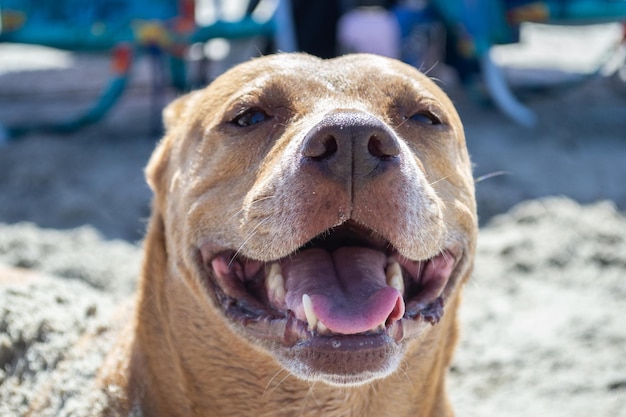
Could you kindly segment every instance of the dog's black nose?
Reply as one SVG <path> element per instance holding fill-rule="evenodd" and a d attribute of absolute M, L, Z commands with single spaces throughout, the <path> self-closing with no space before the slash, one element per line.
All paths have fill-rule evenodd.
<path fill-rule="evenodd" d="M 396 135 L 383 121 L 372 115 L 360 112 L 346 112 L 328 113 L 321 121 L 310 130 L 304 139 L 302 150 L 302 154 L 307 163 L 312 163 L 319 166 L 325 173 L 345 180 L 352 177 L 359 178 L 374 176 L 385 171 L 387 167 L 393 165 L 400 153 L 400 147 Z"/>

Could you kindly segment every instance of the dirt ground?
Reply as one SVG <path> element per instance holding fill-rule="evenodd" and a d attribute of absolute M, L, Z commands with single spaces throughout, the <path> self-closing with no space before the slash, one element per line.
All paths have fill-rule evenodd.
<path fill-rule="evenodd" d="M 459 416 L 626 416 L 626 328 L 622 319 L 626 311 L 626 97 L 609 79 L 599 78 L 580 85 L 529 94 L 525 101 L 540 118 L 536 128 L 518 127 L 492 108 L 477 105 L 454 83 L 444 86 L 456 103 L 463 120 L 476 178 L 503 173 L 477 182 L 477 196 L 482 226 L 474 279 L 467 285 L 461 316 L 463 335 L 450 376 L 450 394 Z M 93 371 L 99 353 L 62 355 L 83 332 L 106 328 L 111 306 L 133 292 L 140 258 L 139 245 L 149 211 L 150 194 L 141 172 L 156 142 L 147 64 L 142 61 L 125 97 L 102 122 L 69 135 L 34 134 L 0 148 L 0 224 L 0 263 L 36 269 L 59 277 L 36 289 L 27 285 L 0 291 L 0 415 L 16 416 L 50 374 L 50 367 L 65 363 L 64 371 L 53 375 L 64 398 L 79 398 L 86 387 L 79 382 Z M 8 125 L 29 120 L 62 118 L 89 105 L 107 78 L 108 64 L 104 57 L 35 49 L 0 44 L 0 123 Z M 592 31 L 584 34 L 568 51 L 579 58 L 578 48 L 598 51 L 601 36 Z M 544 45 L 544 55 L 551 56 L 554 39 L 570 40 L 569 34 L 540 32 L 538 43 Z M 80 401 L 62 403 L 56 415 L 79 415 Z M 517 49 L 508 55 L 524 62 L 542 63 L 542 58 Z M 568 67 L 584 67 L 578 60 Z"/>

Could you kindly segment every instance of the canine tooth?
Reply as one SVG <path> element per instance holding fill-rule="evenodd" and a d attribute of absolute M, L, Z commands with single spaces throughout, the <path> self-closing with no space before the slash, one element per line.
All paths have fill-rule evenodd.
<path fill-rule="evenodd" d="M 394 262 L 387 267 L 386 276 L 388 285 L 396 289 L 401 293 L 405 292 L 404 291 L 404 285 L 401 268 L 398 262 Z"/>
<path fill-rule="evenodd" d="M 319 320 L 318 319 L 316 330 L 317 328 L 318 333 L 323 334 L 328 332 L 328 328 Z"/>
<path fill-rule="evenodd" d="M 305 293 L 302 297 L 302 302 L 304 310 L 305 315 L 309 326 L 309 330 L 314 330 L 317 326 L 319 321 L 316 315 L 313 310 L 312 299 Z"/>
<path fill-rule="evenodd" d="M 284 279 L 282 275 L 282 269 L 278 263 L 275 263 L 270 266 L 266 281 L 266 288 L 269 296 L 272 301 L 279 303 L 283 303 L 285 298 L 286 293 L 284 283 Z"/>

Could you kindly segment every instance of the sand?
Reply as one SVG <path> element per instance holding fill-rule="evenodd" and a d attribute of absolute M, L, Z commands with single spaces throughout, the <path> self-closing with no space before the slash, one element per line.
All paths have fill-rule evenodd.
<path fill-rule="evenodd" d="M 626 416 L 626 333 L 623 319 L 626 303 L 626 219 L 609 201 L 584 207 L 569 199 L 552 198 L 522 203 L 506 214 L 495 217 L 480 235 L 475 274 L 465 288 L 464 302 L 461 309 L 462 337 L 450 374 L 449 382 L 451 397 L 459 416 L 496 416 L 505 411 L 507 416 Z M 0 294 L 0 416 L 18 415 L 37 393 L 55 380 L 54 398 L 65 400 L 53 402 L 51 416 L 84 415 L 91 381 L 110 341 L 85 348 L 78 342 L 84 334 L 106 333 L 115 322 L 111 319 L 115 305 L 132 293 L 141 256 L 140 247 L 120 241 L 105 241 L 93 228 L 87 227 L 63 233 L 53 230 L 43 230 L 30 224 L 0 226 L 0 263 L 33 268 L 57 276 L 37 283 L 5 287 Z"/>

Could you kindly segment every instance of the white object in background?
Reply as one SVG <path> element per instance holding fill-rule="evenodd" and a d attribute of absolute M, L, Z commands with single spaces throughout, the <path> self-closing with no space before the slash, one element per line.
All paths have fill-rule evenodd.
<path fill-rule="evenodd" d="M 401 37 L 399 24 L 396 17 L 392 13 L 381 7 L 364 7 L 357 8 L 346 13 L 339 19 L 337 30 L 337 39 L 341 50 L 348 52 L 354 52 L 371 53 L 389 57 L 399 59 L 400 55 L 400 43 Z"/>

